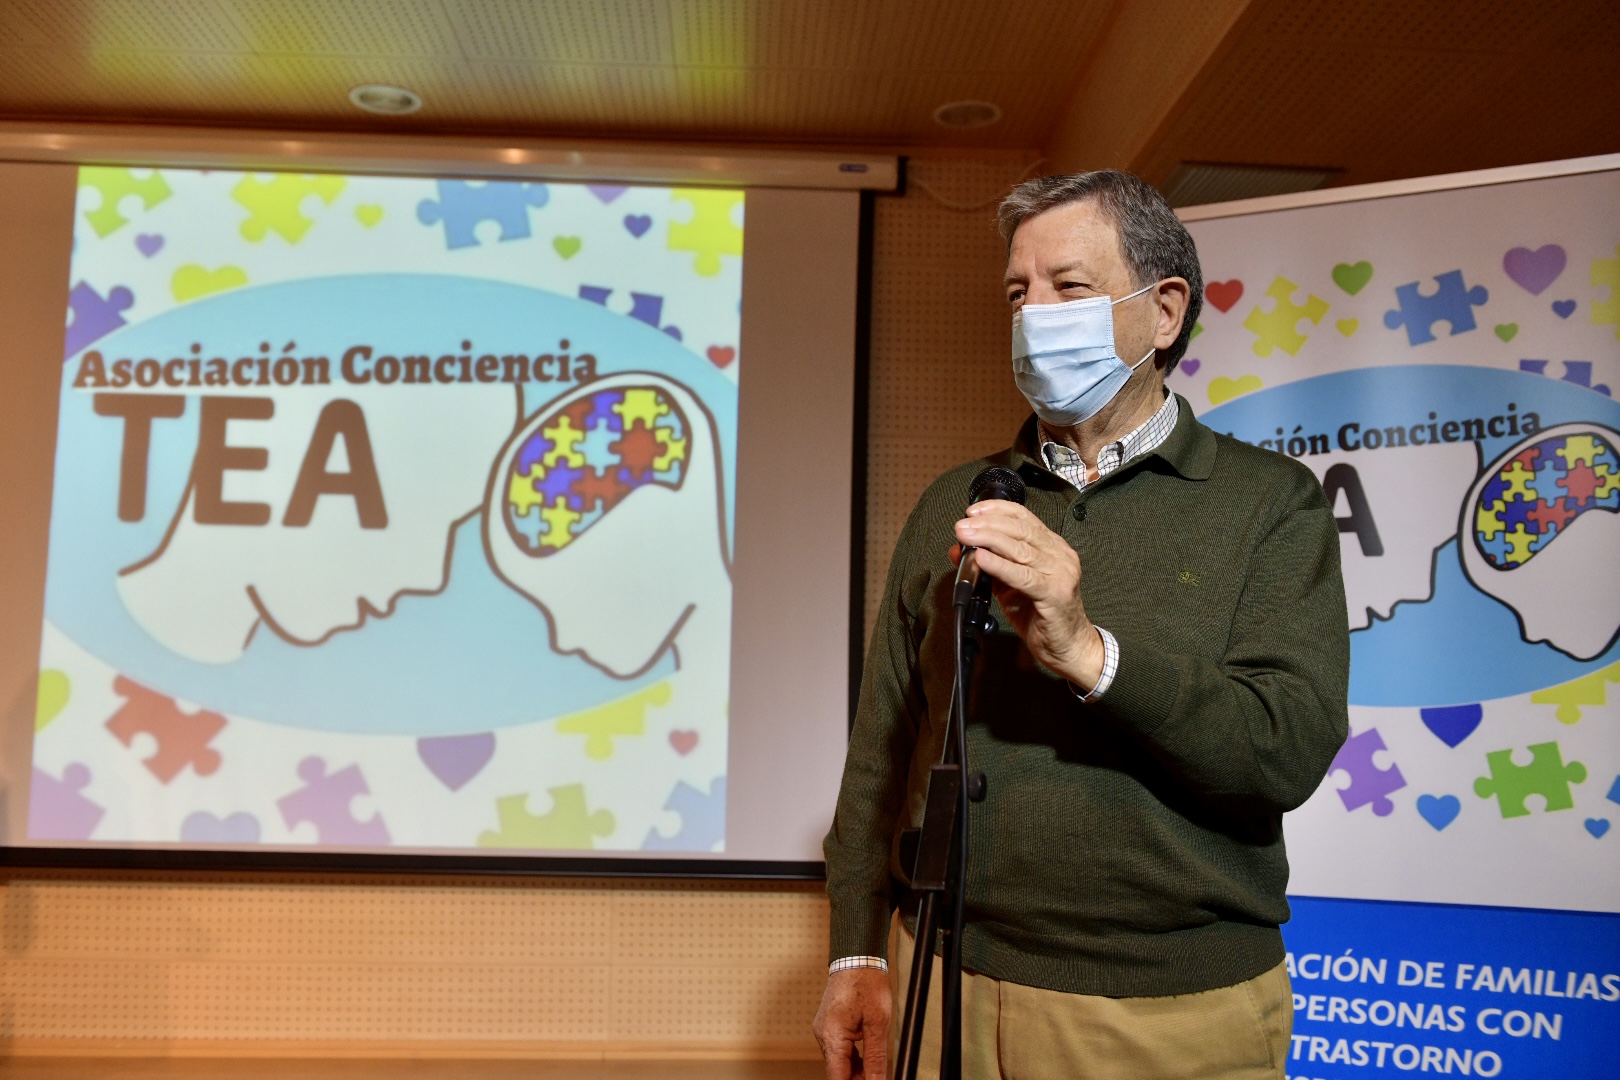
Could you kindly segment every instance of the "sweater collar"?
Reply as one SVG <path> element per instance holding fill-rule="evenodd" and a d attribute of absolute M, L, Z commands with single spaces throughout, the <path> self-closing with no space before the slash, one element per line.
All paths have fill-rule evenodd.
<path fill-rule="evenodd" d="M 1206 480 L 1212 474 L 1217 449 L 1214 433 L 1197 419 L 1189 402 L 1181 395 L 1175 394 L 1179 409 L 1176 424 L 1166 439 L 1141 460 L 1160 457 L 1179 475 L 1188 480 Z M 1008 465 L 1027 475 L 1032 468 L 1042 474 L 1050 474 L 1039 449 L 1042 438 L 1037 417 L 1031 414 L 1023 424 L 1007 457 Z"/>

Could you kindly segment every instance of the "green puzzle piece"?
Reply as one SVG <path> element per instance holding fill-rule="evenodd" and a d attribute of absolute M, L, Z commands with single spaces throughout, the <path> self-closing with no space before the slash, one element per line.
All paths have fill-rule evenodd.
<path fill-rule="evenodd" d="M 1298 286 L 1285 278 L 1278 276 L 1265 294 L 1276 302 L 1273 310 L 1265 313 L 1258 305 L 1249 314 L 1242 325 L 1257 337 L 1252 350 L 1256 356 L 1267 357 L 1278 347 L 1290 355 L 1296 355 L 1308 338 L 1297 331 L 1301 318 L 1318 325 L 1329 309 L 1329 303 L 1314 295 L 1308 295 L 1304 305 L 1295 304 L 1292 298 Z"/>
<path fill-rule="evenodd" d="M 522 793 L 495 799 L 499 830 L 482 832 L 476 841 L 479 847 L 510 849 L 590 849 L 594 847 L 594 838 L 610 836 L 616 826 L 614 815 L 607 808 L 588 812 L 584 784 L 573 784 L 548 789 L 553 801 L 552 811 L 544 816 L 535 816 L 528 811 L 528 796 Z"/>
<path fill-rule="evenodd" d="M 128 196 L 137 196 L 145 210 L 150 210 L 171 196 L 172 190 L 159 171 L 153 170 L 150 175 L 138 180 L 129 168 L 98 167 L 86 166 L 79 170 L 79 185 L 97 188 L 101 195 L 101 201 L 97 209 L 86 211 L 84 216 L 99 237 L 105 237 L 128 223 L 129 219 L 120 212 L 120 203 Z"/>
<path fill-rule="evenodd" d="M 1574 806 L 1569 784 L 1584 782 L 1588 773 L 1583 763 L 1574 761 L 1564 764 L 1557 742 L 1546 742 L 1528 746 L 1533 760 L 1529 766 L 1513 764 L 1513 749 L 1488 752 L 1486 758 L 1491 777 L 1478 777 L 1474 784 L 1475 793 L 1482 798 L 1496 797 L 1502 818 L 1526 816 L 1531 813 L 1524 803 L 1527 796 L 1537 794 L 1545 798 L 1545 811 L 1568 810 Z"/>

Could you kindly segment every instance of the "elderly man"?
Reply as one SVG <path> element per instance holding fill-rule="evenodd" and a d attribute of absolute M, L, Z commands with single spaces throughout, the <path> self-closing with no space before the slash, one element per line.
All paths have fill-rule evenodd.
<path fill-rule="evenodd" d="M 1336 520 L 1313 474 L 1294 461 L 1211 432 L 1164 383 L 1187 347 L 1203 287 L 1193 240 L 1154 189 L 1129 174 L 1106 171 L 1022 183 L 1000 206 L 1015 381 L 1034 411 L 1010 450 L 948 471 L 924 493 L 900 536 L 872 640 L 834 823 L 825 843 L 833 962 L 815 1029 L 831 1078 L 883 1077 L 913 945 L 905 924 L 890 939 L 891 913 L 916 911 L 900 883 L 897 834 L 920 823 L 929 765 L 939 759 L 953 672 L 952 581 L 962 545 L 993 580 L 1000 631 L 986 640 L 969 711 L 968 766 L 987 775 L 987 798 L 971 810 L 963 943 L 963 1074 L 976 1078 L 1283 1078 L 1293 1007 L 1278 926 L 1289 917 L 1281 817 L 1315 790 L 1347 732 L 1348 635 Z M 1027 508 L 999 500 L 965 506 L 971 479 L 992 463 L 1017 469 L 1029 486 Z M 938 970 L 921 1071 L 938 1073 Z"/>

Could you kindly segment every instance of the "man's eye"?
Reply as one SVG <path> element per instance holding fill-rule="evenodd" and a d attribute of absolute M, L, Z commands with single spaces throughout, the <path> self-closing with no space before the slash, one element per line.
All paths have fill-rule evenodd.
<path fill-rule="evenodd" d="M 1023 290 L 1016 290 L 1009 293 L 1007 298 L 1009 303 L 1018 303 L 1023 299 L 1025 294 Z"/>

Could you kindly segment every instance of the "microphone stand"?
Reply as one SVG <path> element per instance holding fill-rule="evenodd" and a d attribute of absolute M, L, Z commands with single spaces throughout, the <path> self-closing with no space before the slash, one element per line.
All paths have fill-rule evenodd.
<path fill-rule="evenodd" d="M 920 897 L 907 997 L 899 1031 L 895 1076 L 900 1080 L 915 1080 L 918 1071 L 936 933 L 942 945 L 941 1028 L 941 1080 L 961 1080 L 961 947 L 967 855 L 968 804 L 985 798 L 985 775 L 966 771 L 966 724 L 972 674 L 982 635 L 995 629 L 989 611 L 989 577 L 981 574 L 970 550 L 964 552 L 954 588 L 955 628 L 955 678 L 940 762 L 932 766 L 921 829 L 904 831 L 901 838 L 902 863 L 913 867 L 908 884 Z"/>

